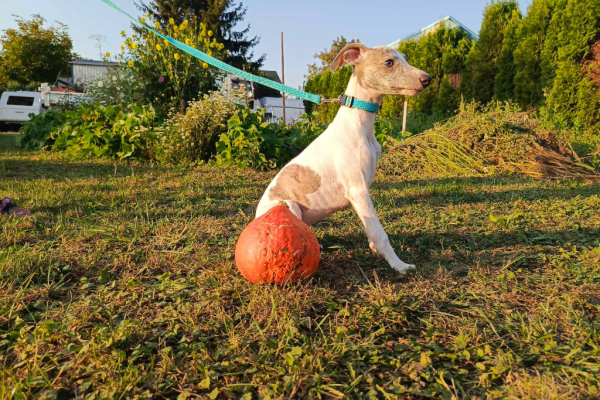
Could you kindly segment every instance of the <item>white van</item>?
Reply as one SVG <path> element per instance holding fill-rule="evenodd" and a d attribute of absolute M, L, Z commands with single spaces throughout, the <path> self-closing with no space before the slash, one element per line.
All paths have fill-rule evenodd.
<path fill-rule="evenodd" d="M 22 124 L 30 120 L 29 114 L 33 114 L 38 115 L 45 111 L 45 110 L 41 101 L 41 92 L 33 92 L 19 91 L 17 92 L 4 92 L 0 98 L 0 123 L 7 123 Z"/>

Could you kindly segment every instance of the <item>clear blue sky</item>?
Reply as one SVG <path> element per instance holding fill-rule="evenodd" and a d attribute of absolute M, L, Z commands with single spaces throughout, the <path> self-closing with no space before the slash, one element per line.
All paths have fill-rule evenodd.
<path fill-rule="evenodd" d="M 286 84 L 296 87 L 301 86 L 307 71 L 307 64 L 312 63 L 314 54 L 329 46 L 335 37 L 342 35 L 348 38 L 357 38 L 367 46 L 386 45 L 448 15 L 452 16 L 475 32 L 479 31 L 483 9 L 488 0 L 369 0 L 347 0 L 343 1 L 321 0 L 248 0 L 242 2 L 249 8 L 245 21 L 251 25 L 251 34 L 261 36 L 261 42 L 255 49 L 255 54 L 267 54 L 265 69 L 281 71 L 280 50 L 280 31 L 285 33 Z M 28 17 L 36 13 L 41 14 L 50 22 L 59 21 L 67 25 L 74 42 L 75 51 L 86 58 L 98 59 L 99 55 L 94 42 L 88 36 L 99 33 L 107 37 L 102 49 L 116 55 L 122 42 L 119 32 L 123 29 L 130 30 L 128 20 L 98 0 L 1 0 L 0 31 L 16 25 L 12 14 Z M 133 0 L 113 0 L 120 8 L 136 13 Z M 524 14 L 531 0 L 518 0 Z"/>

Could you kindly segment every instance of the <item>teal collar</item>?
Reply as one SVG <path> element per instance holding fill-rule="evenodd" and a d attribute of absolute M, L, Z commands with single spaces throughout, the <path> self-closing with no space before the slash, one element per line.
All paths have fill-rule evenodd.
<path fill-rule="evenodd" d="M 342 94 L 339 98 L 334 101 L 337 102 L 341 105 L 351 108 L 361 109 L 362 110 L 373 113 L 378 113 L 380 105 L 378 104 L 360 100 L 352 96 L 347 96 L 346 94 Z"/>
<path fill-rule="evenodd" d="M 351 108 L 355 108 L 363 110 L 368 112 L 377 113 L 379 109 L 380 105 L 378 104 L 360 100 L 352 96 L 348 96 L 344 94 L 339 97 L 339 101 L 341 105 Z"/>

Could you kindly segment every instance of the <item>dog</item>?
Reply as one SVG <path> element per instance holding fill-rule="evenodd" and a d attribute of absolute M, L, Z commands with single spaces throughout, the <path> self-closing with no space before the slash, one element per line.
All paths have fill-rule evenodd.
<path fill-rule="evenodd" d="M 286 203 L 292 213 L 306 224 L 311 225 L 336 212 L 352 206 L 363 224 L 371 249 L 384 257 L 391 267 L 403 274 L 416 266 L 404 262 L 397 256 L 375 211 L 369 192 L 370 187 L 374 179 L 377 165 L 382 150 L 374 135 L 374 125 L 376 113 L 342 105 L 333 121 L 323 133 L 282 169 L 268 186 L 257 207 L 256 219 L 281 202 Z M 345 64 L 352 64 L 354 71 L 344 94 L 353 99 L 380 104 L 385 95 L 398 95 L 413 96 L 418 94 L 431 84 L 432 78 L 426 73 L 409 65 L 404 55 L 390 47 L 379 47 L 369 48 L 356 42 L 344 47 L 331 64 L 331 70 L 335 71 Z"/>

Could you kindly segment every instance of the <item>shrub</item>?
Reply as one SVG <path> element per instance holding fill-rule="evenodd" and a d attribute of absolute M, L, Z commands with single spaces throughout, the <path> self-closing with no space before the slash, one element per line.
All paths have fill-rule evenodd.
<path fill-rule="evenodd" d="M 221 135 L 227 131 L 228 127 L 227 121 L 237 112 L 238 108 L 232 99 L 219 92 L 214 92 L 209 95 L 205 95 L 201 100 L 190 103 L 185 113 L 177 113 L 172 115 L 158 132 L 156 144 L 156 157 L 159 161 L 171 163 L 190 163 L 198 161 L 207 161 L 215 151 L 215 144 Z"/>
<path fill-rule="evenodd" d="M 22 84 L 16 81 L 9 81 L 3 84 L 0 84 L 0 97 L 4 91 L 37 91 L 41 84 L 40 82 L 31 82 L 27 84 Z"/>
<path fill-rule="evenodd" d="M 217 154 L 213 163 L 222 166 L 236 166 L 244 168 L 248 167 L 257 169 L 266 170 L 282 166 L 297 155 L 313 141 L 318 135 L 324 131 L 325 126 L 317 122 L 318 113 L 304 114 L 298 122 L 289 126 L 283 124 L 266 122 L 264 118 L 265 110 L 260 108 L 258 112 L 253 113 L 247 108 L 243 108 L 229 120 L 227 132 L 221 135 L 220 139 L 217 143 Z"/>
<path fill-rule="evenodd" d="M 124 38 L 123 53 L 118 57 L 125 62 L 135 76 L 144 85 L 146 95 L 154 106 L 163 115 L 167 115 L 173 108 L 180 109 L 183 101 L 190 101 L 198 98 L 200 94 L 216 89 L 216 80 L 221 72 L 198 59 L 176 48 L 155 34 L 144 30 L 139 33 L 128 36 L 122 32 Z M 157 31 L 200 50 L 218 59 L 224 58 L 228 53 L 223 44 L 216 41 L 213 31 L 205 24 L 196 20 L 186 21 L 178 26 L 172 19 L 167 26 L 148 17 L 139 19 Z"/>
<path fill-rule="evenodd" d="M 60 113 L 57 109 L 53 109 L 38 115 L 29 114 L 31 119 L 20 128 L 20 135 L 17 142 L 20 147 L 29 150 L 37 150 L 47 146 L 51 146 L 54 141 L 51 135 L 54 130 L 61 126 L 64 120 L 64 115 Z"/>
<path fill-rule="evenodd" d="M 135 103 L 139 105 L 149 103 L 145 90 L 145 86 L 135 76 L 130 68 L 120 67 L 122 68 L 108 68 L 106 74 L 100 79 L 86 86 L 85 91 L 87 95 L 93 102 L 97 102 L 106 105 L 125 105 Z"/>
<path fill-rule="evenodd" d="M 153 158 L 151 147 L 153 142 L 153 129 L 156 117 L 154 110 L 151 106 L 106 106 L 96 103 L 83 106 L 75 110 L 65 112 L 62 126 L 52 132 L 52 137 L 55 141 L 53 149 L 66 151 L 68 155 L 76 158 L 87 157 L 109 157 L 123 159 L 149 159 Z"/>

